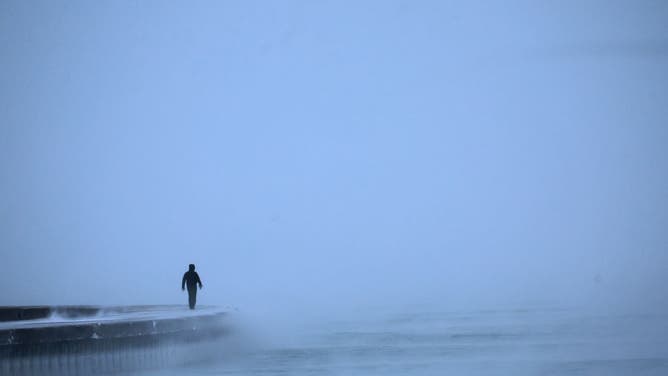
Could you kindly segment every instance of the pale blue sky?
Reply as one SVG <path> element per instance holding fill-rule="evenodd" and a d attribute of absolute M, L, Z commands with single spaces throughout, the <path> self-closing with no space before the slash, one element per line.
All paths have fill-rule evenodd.
<path fill-rule="evenodd" d="M 668 3 L 662 1 L 621 1 L 512 2 L 420 1 L 57 2 L 3 1 L 0 5 L 0 247 L 3 263 L 1 304 L 180 302 L 179 279 L 189 262 L 197 263 L 211 304 L 252 305 L 261 302 L 303 302 L 314 305 L 423 300 L 444 302 L 502 300 L 527 302 L 599 299 L 613 292 L 631 304 L 659 304 L 658 286 L 665 287 L 668 264 Z"/>

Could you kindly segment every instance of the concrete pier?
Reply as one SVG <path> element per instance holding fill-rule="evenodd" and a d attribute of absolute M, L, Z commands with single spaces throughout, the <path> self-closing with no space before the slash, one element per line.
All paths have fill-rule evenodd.
<path fill-rule="evenodd" d="M 215 344 L 229 333 L 225 311 L 212 307 L 203 307 L 193 311 L 181 306 L 143 306 L 109 307 L 58 306 L 54 307 L 0 307 L 0 375 L 84 375 L 130 371 L 176 365 L 198 361 L 214 355 L 220 348 Z"/>

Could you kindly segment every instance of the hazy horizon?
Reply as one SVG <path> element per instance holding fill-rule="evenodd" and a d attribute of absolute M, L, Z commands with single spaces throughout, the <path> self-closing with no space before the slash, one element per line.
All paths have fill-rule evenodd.
<path fill-rule="evenodd" d="M 569 306 L 587 304 L 623 310 L 666 311 L 668 300 L 663 290 L 668 281 L 668 2 L 652 1 L 480 2 L 453 1 L 281 2 L 39 2 L 3 1 L 0 5 L 0 180 L 0 249 L 2 262 L 0 305 L 83 304 L 186 304 L 179 282 L 189 263 L 195 263 L 204 284 L 198 303 L 237 307 L 250 312 L 326 312 L 387 305 L 430 304 L 452 310 L 474 306 Z"/>

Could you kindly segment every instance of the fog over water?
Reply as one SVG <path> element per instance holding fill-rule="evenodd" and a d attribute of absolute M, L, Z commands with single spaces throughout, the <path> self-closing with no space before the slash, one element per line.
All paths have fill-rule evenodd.
<path fill-rule="evenodd" d="M 0 305 L 187 303 L 179 282 L 189 263 L 195 263 L 204 284 L 198 303 L 233 307 L 271 327 L 373 316 L 375 312 L 473 312 L 478 309 L 587 308 L 606 313 L 667 313 L 668 304 L 668 5 L 665 1 L 537 1 L 193 2 L 47 2 L 1 1 L 0 6 L 0 272 Z"/>

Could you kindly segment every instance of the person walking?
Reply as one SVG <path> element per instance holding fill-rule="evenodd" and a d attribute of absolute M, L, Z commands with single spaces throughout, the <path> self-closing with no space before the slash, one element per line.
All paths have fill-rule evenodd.
<path fill-rule="evenodd" d="M 195 265 L 190 263 L 188 271 L 184 273 L 182 280 L 182 290 L 185 290 L 186 284 L 188 289 L 189 305 L 190 309 L 195 309 L 196 301 L 197 289 L 197 285 L 199 285 L 199 288 L 202 289 L 202 283 L 200 278 L 197 272 L 195 272 Z"/>

